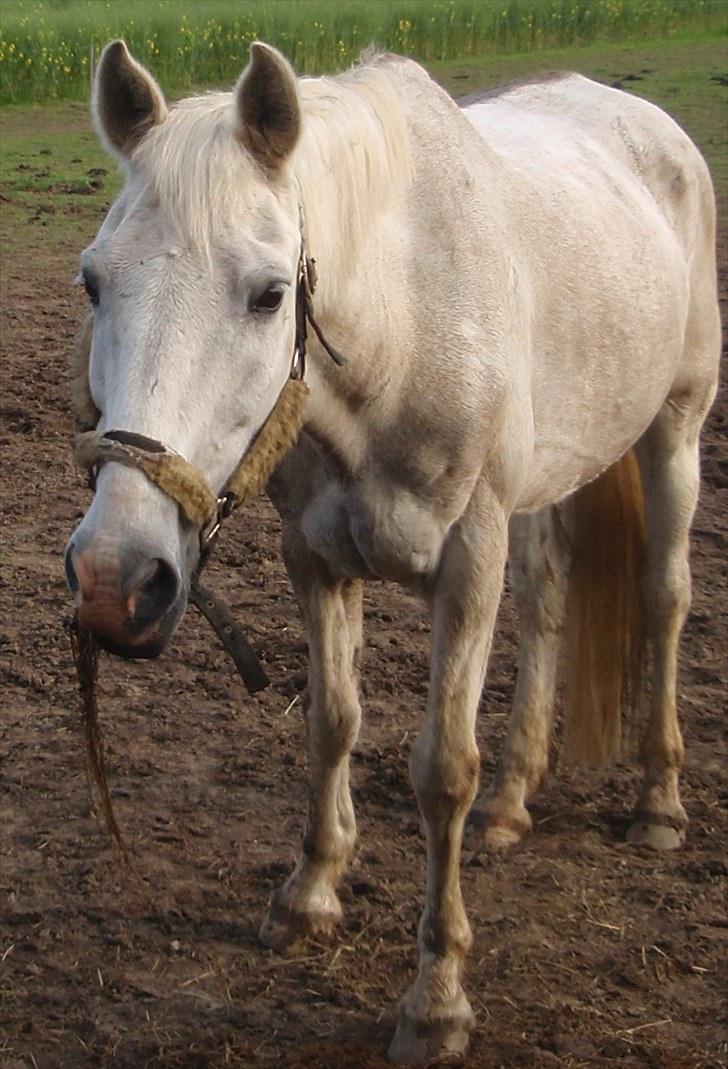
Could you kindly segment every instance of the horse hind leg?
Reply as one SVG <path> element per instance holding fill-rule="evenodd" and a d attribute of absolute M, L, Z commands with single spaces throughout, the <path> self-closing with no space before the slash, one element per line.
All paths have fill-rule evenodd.
<path fill-rule="evenodd" d="M 284 531 L 284 554 L 300 603 L 309 640 L 310 664 L 305 707 L 310 756 L 311 776 L 308 811 L 301 858 L 284 886 L 274 895 L 259 935 L 264 944 L 284 953 L 305 936 L 327 939 L 341 919 L 342 911 L 336 887 L 354 849 L 356 825 L 349 787 L 349 756 L 358 734 L 361 716 L 358 692 L 358 667 L 362 638 L 362 582 L 355 580 L 340 583 L 331 579 L 319 557 L 309 552 L 297 530 Z"/>
<path fill-rule="evenodd" d="M 550 507 L 538 513 L 512 516 L 509 529 L 509 576 L 518 611 L 520 630 L 518 674 L 512 709 L 492 792 L 474 807 L 470 818 L 469 845 L 501 850 L 515 844 L 533 827 L 525 802 L 539 789 L 547 773 L 559 650 L 564 622 L 571 555 L 560 509 Z"/>
<path fill-rule="evenodd" d="M 680 799 L 678 781 L 684 753 L 676 706 L 678 641 L 691 601 L 691 580 L 689 562 L 689 532 L 699 493 L 699 431 L 713 395 L 712 388 L 669 398 L 636 448 L 644 488 L 648 535 L 648 545 L 645 578 L 647 628 L 652 648 L 652 681 L 650 711 L 639 754 L 644 773 L 642 788 L 627 836 L 629 841 L 662 849 L 673 849 L 683 844 L 688 820 Z"/>

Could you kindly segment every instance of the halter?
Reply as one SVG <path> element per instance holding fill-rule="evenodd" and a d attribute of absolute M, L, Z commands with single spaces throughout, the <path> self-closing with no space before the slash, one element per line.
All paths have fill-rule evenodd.
<path fill-rule="evenodd" d="M 296 440 L 304 424 L 305 404 L 309 389 L 304 380 L 309 324 L 326 352 L 339 367 L 346 363 L 340 353 L 326 341 L 313 315 L 313 297 L 317 280 L 314 260 L 306 255 L 303 224 L 301 215 L 301 242 L 297 268 L 295 310 L 295 337 L 289 377 L 267 419 L 219 494 L 215 494 L 204 474 L 175 450 L 155 439 L 128 430 L 86 431 L 75 436 L 74 457 L 78 466 L 88 473 L 92 489 L 101 464 L 115 462 L 137 469 L 177 504 L 185 517 L 199 532 L 199 561 L 191 582 L 190 598 L 207 618 L 232 657 L 249 690 L 253 693 L 267 685 L 268 681 L 253 652 L 226 607 L 200 584 L 200 576 L 225 520 L 265 487 L 275 469 Z"/>
<path fill-rule="evenodd" d="M 309 391 L 304 379 L 307 350 L 308 324 L 312 327 L 323 348 L 338 367 L 346 363 L 340 353 L 326 341 L 313 315 L 313 297 L 317 280 L 314 260 L 306 255 L 303 231 L 297 268 L 294 345 L 289 377 L 268 417 L 248 450 L 241 459 L 219 495 L 215 494 L 204 475 L 179 453 L 158 440 L 128 430 L 89 431 L 76 435 L 73 454 L 79 467 L 88 472 L 93 483 L 101 465 L 108 462 L 117 462 L 141 471 L 160 489 L 177 503 L 186 519 L 199 530 L 200 554 L 198 574 L 207 559 L 224 520 L 265 486 L 277 465 L 296 439 L 303 425 L 305 401 Z"/>

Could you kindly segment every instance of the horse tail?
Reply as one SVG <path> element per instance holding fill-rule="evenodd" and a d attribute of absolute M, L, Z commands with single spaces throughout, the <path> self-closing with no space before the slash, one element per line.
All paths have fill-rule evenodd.
<path fill-rule="evenodd" d="M 573 553 L 567 602 L 565 637 L 566 668 L 566 756 L 581 765 L 603 766 L 620 757 L 623 747 L 623 717 L 626 737 L 633 743 L 640 711 L 643 667 L 646 649 L 646 628 L 641 575 L 646 552 L 646 526 L 642 486 L 635 453 L 631 451 L 594 481 L 581 488 L 573 497 Z"/>

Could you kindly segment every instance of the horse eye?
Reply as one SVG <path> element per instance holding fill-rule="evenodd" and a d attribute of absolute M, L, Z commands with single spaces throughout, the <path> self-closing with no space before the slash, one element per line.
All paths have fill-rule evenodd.
<path fill-rule="evenodd" d="M 271 286 L 251 300 L 250 311 L 257 312 L 272 313 L 278 310 L 282 302 L 283 296 L 283 290 L 275 286 Z"/>
<path fill-rule="evenodd" d="M 83 283 L 87 294 L 93 306 L 97 306 L 99 303 L 99 292 L 96 284 L 85 272 L 82 277 Z"/>

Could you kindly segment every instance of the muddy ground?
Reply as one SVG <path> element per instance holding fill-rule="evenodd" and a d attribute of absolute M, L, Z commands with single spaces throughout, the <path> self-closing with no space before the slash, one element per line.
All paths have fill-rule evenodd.
<path fill-rule="evenodd" d="M 299 958 L 280 959 L 256 941 L 268 897 L 290 871 L 296 855 L 305 803 L 307 759 L 299 696 L 306 672 L 304 639 L 279 554 L 279 523 L 267 502 L 248 509 L 227 529 L 209 577 L 247 628 L 273 682 L 256 698 L 247 696 L 223 653 L 192 609 L 170 651 L 156 663 L 129 665 L 106 658 L 101 669 L 102 712 L 110 775 L 119 820 L 150 890 L 144 896 L 123 872 L 90 810 L 65 622 L 70 608 L 61 570 L 61 549 L 90 497 L 69 459 L 68 352 L 81 304 L 69 284 L 81 238 L 72 234 L 32 255 L 40 215 L 27 219 L 30 253 L 5 256 L 2 320 L 2 572 L 0 576 L 3 774 L 0 963 L 0 1064 L 6 1069 L 217 1069 L 222 1066 L 361 1068 L 382 1066 L 396 1003 L 416 968 L 415 937 L 424 884 L 423 847 L 406 762 L 426 695 L 428 623 L 420 603 L 389 586 L 371 587 L 367 599 L 363 729 L 353 760 L 353 789 L 360 830 L 358 854 L 341 890 L 346 922 L 331 946 L 309 945 Z M 680 705 L 687 749 L 682 796 L 691 821 L 685 849 L 665 856 L 627 846 L 622 839 L 638 780 L 632 763 L 598 774 L 559 769 L 533 807 L 536 833 L 505 856 L 465 856 L 461 876 L 475 938 L 466 982 L 478 1020 L 469 1063 L 477 1067 L 623 1066 L 679 1069 L 726 1066 L 726 915 L 725 588 L 726 412 L 724 400 L 713 409 L 703 441 L 704 485 L 693 538 L 694 603 L 681 650 Z M 479 722 L 484 784 L 490 781 L 513 690 L 516 628 L 506 593 Z"/>

